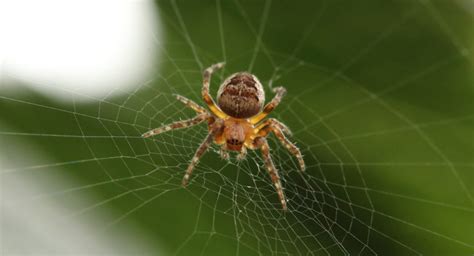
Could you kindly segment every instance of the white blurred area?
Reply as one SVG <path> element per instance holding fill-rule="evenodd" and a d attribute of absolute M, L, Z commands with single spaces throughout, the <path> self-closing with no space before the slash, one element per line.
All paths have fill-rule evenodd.
<path fill-rule="evenodd" d="M 468 11 L 472 14 L 474 15 L 474 0 L 457 0 L 458 3 Z"/>
<path fill-rule="evenodd" d="M 106 97 L 110 95 L 130 92 L 148 80 L 156 68 L 161 30 L 156 6 L 150 0 L 0 0 L 0 54 L 3 76 L 0 89 L 16 92 L 22 91 L 13 81 L 17 80 L 39 92 L 60 100 L 89 100 Z"/>
<path fill-rule="evenodd" d="M 0 255 L 4 256 L 17 255 L 164 255 L 159 241 L 151 240 L 149 234 L 136 224 L 125 219 L 109 228 L 120 226 L 108 232 L 106 226 L 125 213 L 115 214 L 106 207 L 87 209 L 101 201 L 87 193 L 87 189 L 81 190 L 75 193 L 65 190 L 64 187 L 69 189 L 80 187 L 72 180 L 68 180 L 53 173 L 64 173 L 69 170 L 56 166 L 34 169 L 22 169 L 21 166 L 27 166 L 35 162 L 48 162 L 47 158 L 25 140 L 3 138 L 1 144 L 8 145 L 8 149 L 0 146 Z M 1 129 L 8 129 L 0 124 Z M 51 191 L 62 191 L 55 194 Z"/>
<path fill-rule="evenodd" d="M 156 63 L 159 58 L 158 44 L 161 40 L 161 27 L 156 6 L 149 0 L 0 0 L 0 94 L 21 93 L 27 89 L 34 90 L 58 101 L 88 101 L 132 91 L 149 79 L 156 70 Z M 145 229 L 126 220 L 120 221 L 120 232 L 102 232 L 107 225 L 119 216 L 105 207 L 74 216 L 71 207 L 78 207 L 77 212 L 101 201 L 83 190 L 78 194 L 38 197 L 56 190 L 78 187 L 74 180 L 67 180 L 62 176 L 69 170 L 60 166 L 45 168 L 22 170 L 21 166 L 31 166 L 39 162 L 54 162 L 20 136 L 0 136 L 0 255 L 159 255 L 159 241 L 150 241 Z M 4 126 L 0 123 L 0 131 L 13 130 Z"/>

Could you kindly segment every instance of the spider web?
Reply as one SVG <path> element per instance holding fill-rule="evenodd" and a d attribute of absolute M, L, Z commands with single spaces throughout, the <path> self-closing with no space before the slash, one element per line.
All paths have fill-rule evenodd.
<path fill-rule="evenodd" d="M 155 42 L 164 55 L 155 77 L 125 96 L 95 99 L 72 91 L 66 91 L 76 98 L 87 97 L 94 103 L 59 104 L 40 97 L 0 96 L 3 113 L 19 112 L 19 117 L 1 117 L 14 127 L 0 132 L 1 137 L 26 139 L 46 150 L 55 161 L 45 163 L 26 161 L 16 166 L 8 166 L 1 172 L 4 183 L 19 176 L 34 178 L 44 175 L 65 175 L 75 178 L 81 186 L 53 188 L 49 193 L 36 195 L 30 200 L 79 197 L 84 194 L 99 194 L 97 202 L 84 206 L 68 205 L 70 211 L 65 220 L 110 208 L 115 210 L 116 216 L 102 225 L 105 232 L 112 232 L 123 223 L 132 220 L 149 229 L 171 255 L 255 255 L 424 254 L 447 253 L 466 255 L 474 253 L 472 180 L 473 130 L 472 93 L 455 103 L 443 105 L 452 109 L 442 110 L 443 103 L 417 103 L 416 98 L 443 94 L 443 88 L 431 88 L 427 84 L 439 85 L 440 74 L 451 74 L 452 69 L 472 68 L 472 51 L 440 12 L 435 2 L 425 1 L 393 4 L 397 9 L 384 14 L 374 7 L 374 17 L 383 20 L 357 39 L 357 31 L 326 31 L 326 22 L 335 21 L 339 8 L 354 8 L 350 15 L 358 16 L 357 6 L 343 7 L 328 1 L 319 2 L 314 10 L 301 3 L 302 21 L 278 22 L 282 3 L 268 0 L 257 6 L 248 2 L 218 0 L 199 4 L 179 1 L 159 2 L 165 24 L 170 31 L 170 39 Z M 244 161 L 220 160 L 217 147 L 213 146 L 195 169 L 188 187 L 184 189 L 180 186 L 184 171 L 207 131 L 205 125 L 170 132 L 148 139 L 141 139 L 140 134 L 152 128 L 177 120 L 192 117 L 194 113 L 175 100 L 173 94 L 180 94 L 200 103 L 201 73 L 208 65 L 226 60 L 226 67 L 213 76 L 211 88 L 215 92 L 220 81 L 237 70 L 247 70 L 255 73 L 266 86 L 268 101 L 272 85 L 283 85 L 290 91 L 272 115 L 288 125 L 293 131 L 292 139 L 302 150 L 307 166 L 306 172 L 301 173 L 294 158 L 271 135 L 270 142 L 274 161 L 280 173 L 288 202 L 289 212 L 283 213 L 259 152 L 250 152 Z M 440 53 L 435 56 L 422 52 L 407 51 L 408 56 L 393 61 L 417 62 L 414 69 L 382 70 L 384 60 L 376 57 L 390 47 L 405 49 L 409 45 L 392 45 L 390 41 L 405 42 L 401 39 L 408 32 L 424 33 L 422 28 L 436 28 L 434 34 L 439 41 Z M 326 45 L 325 36 L 350 40 L 352 45 Z M 273 38 L 278 31 L 288 33 L 284 38 Z M 459 91 L 470 85 L 464 80 L 460 80 Z M 41 120 L 34 125 L 31 121 L 32 112 Z M 315 48 L 329 50 L 315 53 L 304 51 Z M 272 45 L 274 40 L 286 40 L 285 44 Z M 313 43 L 315 36 L 321 40 L 321 44 Z M 429 43 L 425 34 L 421 45 Z M 406 65 L 402 62 L 388 67 Z M 318 64 L 314 59 L 326 60 Z"/>

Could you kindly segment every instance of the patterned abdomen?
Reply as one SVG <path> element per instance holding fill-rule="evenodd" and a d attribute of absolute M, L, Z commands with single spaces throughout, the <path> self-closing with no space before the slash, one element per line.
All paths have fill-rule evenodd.
<path fill-rule="evenodd" d="M 241 73 L 237 73 L 231 76 L 220 86 L 217 99 L 218 100 L 218 104 L 222 111 L 231 116 L 237 118 L 249 118 L 261 112 L 264 102 L 264 92 L 261 84 L 256 77 L 248 73 L 242 72 Z"/>

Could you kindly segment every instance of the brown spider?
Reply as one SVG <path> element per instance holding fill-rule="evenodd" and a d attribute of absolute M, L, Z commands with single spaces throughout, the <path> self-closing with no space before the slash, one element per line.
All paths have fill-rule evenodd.
<path fill-rule="evenodd" d="M 206 69 L 203 74 L 202 96 L 211 113 L 194 102 L 180 95 L 176 95 L 177 99 L 198 113 L 196 117 L 186 120 L 175 122 L 146 132 L 142 137 L 147 138 L 168 131 L 193 126 L 207 120 L 209 133 L 197 150 L 189 165 L 183 178 L 182 185 L 186 186 L 194 168 L 201 157 L 207 150 L 213 141 L 220 147 L 221 158 L 228 159 L 228 150 L 240 152 L 236 159 L 242 160 L 246 157 L 247 149 L 261 149 L 266 168 L 270 175 L 284 210 L 287 210 L 286 201 L 279 175 L 270 155 L 270 149 L 266 137 L 272 131 L 283 145 L 298 159 L 301 170 L 304 171 L 305 165 L 301 152 L 295 145 L 286 138 L 285 134 L 291 134 L 289 129 L 282 123 L 272 118 L 262 121 L 280 102 L 286 91 L 283 87 L 278 87 L 273 90 L 276 94 L 272 101 L 263 107 L 265 99 L 264 90 L 259 80 L 252 74 L 245 72 L 236 73 L 227 78 L 220 86 L 217 97 L 218 102 L 217 106 L 209 93 L 210 78 L 213 72 L 223 67 L 225 63 L 217 63 Z"/>

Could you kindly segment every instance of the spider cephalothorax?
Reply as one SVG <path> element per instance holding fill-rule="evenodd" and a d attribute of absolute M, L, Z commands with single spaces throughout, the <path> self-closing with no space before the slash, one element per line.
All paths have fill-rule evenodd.
<path fill-rule="evenodd" d="M 305 170 L 305 164 L 300 150 L 285 137 L 291 133 L 284 124 L 273 118 L 263 120 L 280 102 L 286 91 L 283 87 L 274 88 L 275 96 L 264 108 L 265 95 L 262 85 L 254 75 L 246 72 L 241 72 L 233 74 L 222 83 L 218 92 L 218 104 L 216 105 L 209 94 L 210 79 L 213 72 L 222 67 L 225 63 L 218 63 L 206 69 L 203 75 L 202 97 L 209 108 L 210 112 L 187 98 L 177 95 L 178 99 L 199 114 L 194 118 L 176 122 L 146 132 L 142 137 L 150 137 L 166 131 L 188 127 L 207 121 L 209 133 L 197 150 L 187 169 L 182 182 L 183 186 L 187 184 L 195 166 L 213 141 L 221 147 L 221 154 L 222 158 L 229 158 L 228 151 L 239 151 L 238 159 L 245 158 L 247 149 L 260 149 L 264 158 L 265 166 L 270 175 L 281 202 L 283 209 L 287 209 L 286 201 L 278 172 L 273 163 L 266 138 L 271 131 L 289 151 L 297 157 L 301 170 Z"/>

